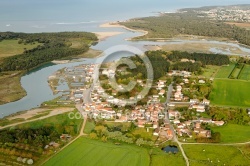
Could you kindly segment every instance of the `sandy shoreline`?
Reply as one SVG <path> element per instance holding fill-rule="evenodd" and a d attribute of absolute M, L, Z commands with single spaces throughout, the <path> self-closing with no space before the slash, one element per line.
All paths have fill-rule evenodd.
<path fill-rule="evenodd" d="M 109 37 L 116 36 L 117 35 L 125 33 L 123 32 L 92 32 L 96 34 L 99 40 L 104 40 Z"/>
<path fill-rule="evenodd" d="M 132 29 L 125 26 L 119 24 L 119 22 L 108 22 L 110 23 L 105 23 L 99 26 L 102 28 L 121 28 L 125 29 L 129 31 L 136 32 L 140 32 L 144 34 L 136 36 L 137 37 L 144 36 L 148 34 L 148 31 L 140 30 Z M 130 39 L 125 39 L 128 40 L 133 40 L 133 38 L 128 38 Z"/>

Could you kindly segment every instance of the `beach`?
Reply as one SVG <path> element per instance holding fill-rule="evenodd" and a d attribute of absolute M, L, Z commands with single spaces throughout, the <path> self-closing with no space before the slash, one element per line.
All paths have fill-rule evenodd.
<path fill-rule="evenodd" d="M 123 33 L 125 32 L 92 32 L 96 34 L 99 40 L 105 40 L 106 38 L 118 35 Z"/>
<path fill-rule="evenodd" d="M 127 27 L 119 24 L 119 22 L 108 22 L 110 23 L 105 23 L 100 25 L 100 28 L 122 28 L 128 30 L 128 31 L 137 32 L 143 33 L 142 35 L 138 35 L 137 37 L 144 36 L 148 34 L 148 31 L 133 29 Z M 130 39 L 125 39 L 128 40 L 133 40 L 133 38 L 128 38 Z"/>

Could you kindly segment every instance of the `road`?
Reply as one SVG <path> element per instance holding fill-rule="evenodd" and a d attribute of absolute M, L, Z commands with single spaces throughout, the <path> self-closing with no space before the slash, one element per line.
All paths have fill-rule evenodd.
<path fill-rule="evenodd" d="M 166 119 L 165 119 L 168 124 L 169 122 L 170 126 L 171 131 L 172 129 L 173 137 L 173 141 L 177 143 L 179 148 L 180 148 L 180 150 L 186 162 L 186 165 L 189 166 L 189 160 L 186 155 L 182 147 L 182 143 L 180 142 L 179 141 L 173 126 L 170 121 L 167 113 Z M 170 98 L 173 90 L 173 86 L 172 83 L 168 86 L 167 97 L 166 102 L 164 103 L 166 107 L 167 111 L 168 110 L 168 106 L 170 103 Z"/>

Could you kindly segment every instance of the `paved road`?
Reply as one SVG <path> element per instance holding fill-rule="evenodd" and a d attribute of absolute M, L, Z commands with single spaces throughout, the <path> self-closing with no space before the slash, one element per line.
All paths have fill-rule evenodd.
<path fill-rule="evenodd" d="M 92 86 L 91 88 L 84 90 L 83 95 L 83 100 L 85 104 L 93 103 L 92 102 L 91 98 L 91 94 Z"/>
<path fill-rule="evenodd" d="M 168 86 L 168 90 L 166 96 L 167 94 L 167 98 L 165 104 L 168 105 L 166 104 L 170 103 L 170 99 L 172 94 L 173 88 L 173 83 L 172 83 Z"/>
<path fill-rule="evenodd" d="M 166 120 L 170 125 L 170 129 L 172 130 L 173 136 L 173 141 L 177 143 L 185 160 L 186 161 L 186 165 L 189 166 L 189 160 L 186 155 L 182 147 L 182 143 L 180 142 L 179 141 L 174 129 L 173 125 L 171 124 L 168 116 L 166 116 Z M 173 86 L 172 83 L 171 83 L 168 88 L 167 94 L 167 98 L 165 103 L 164 103 L 166 107 L 167 111 L 168 109 L 168 105 L 170 102 L 170 98 L 173 90 Z"/>

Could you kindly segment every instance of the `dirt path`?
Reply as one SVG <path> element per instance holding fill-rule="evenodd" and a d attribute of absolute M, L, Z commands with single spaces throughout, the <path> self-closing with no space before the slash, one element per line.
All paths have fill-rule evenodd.
<path fill-rule="evenodd" d="M 58 111 L 58 109 L 56 110 L 51 111 L 50 114 L 36 119 L 28 120 L 21 122 L 16 123 L 4 126 L 2 126 L 1 125 L 0 130 L 3 129 L 11 127 L 18 125 L 27 123 L 39 120 L 45 119 L 50 117 L 53 116 L 65 113 L 70 112 L 74 110 L 74 108 L 68 108 L 70 109 L 65 109 Z M 20 114 L 19 116 L 21 116 Z"/>

